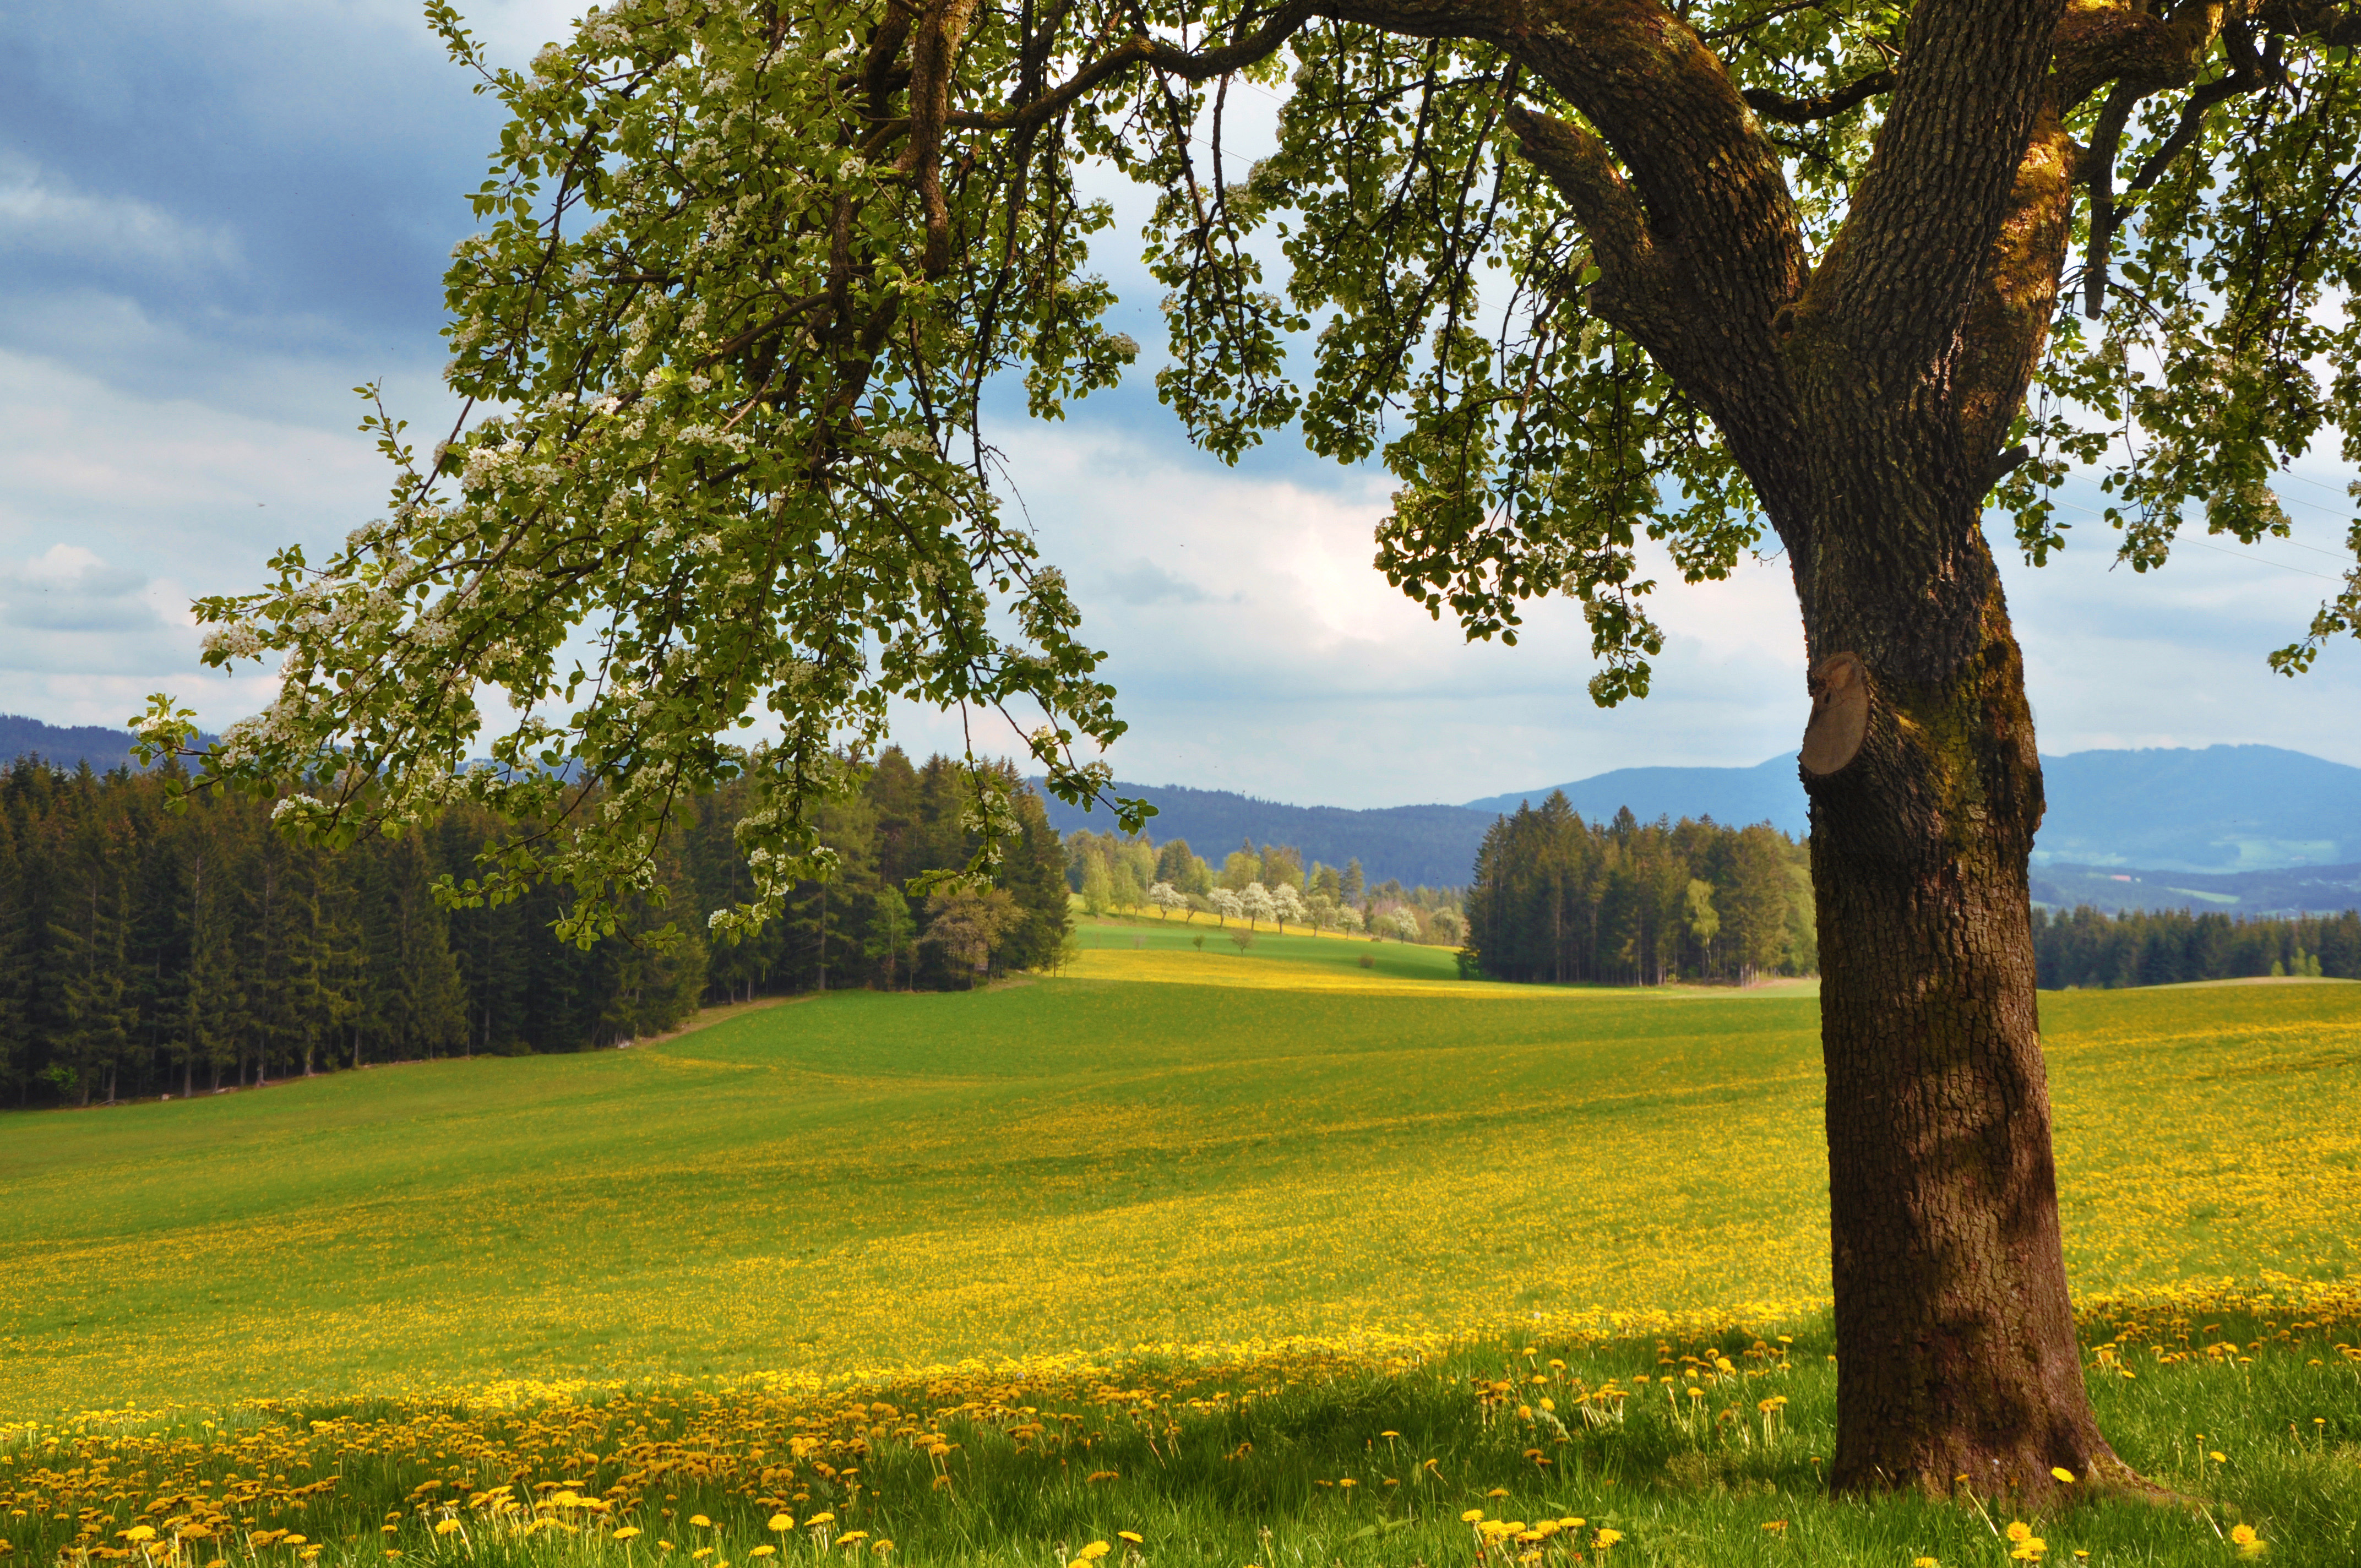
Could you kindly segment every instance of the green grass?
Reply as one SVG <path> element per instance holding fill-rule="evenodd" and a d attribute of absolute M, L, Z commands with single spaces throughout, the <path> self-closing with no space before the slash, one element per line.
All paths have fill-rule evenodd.
<path fill-rule="evenodd" d="M 1552 1475 L 1524 1459 L 1530 1430 L 1480 1420 L 1465 1377 L 1531 1341 L 1596 1383 L 1653 1367 L 1658 1341 L 1742 1322 L 1817 1350 L 1827 1272 L 1815 997 L 1807 993 L 1542 992 L 1462 982 L 1442 949 L 1268 935 L 1241 955 L 1215 931 L 1093 925 L 1070 977 L 960 996 L 840 995 L 746 1013 L 664 1043 L 597 1055 L 398 1066 L 192 1102 L 0 1120 L 0 1426 L 106 1407 L 163 1412 L 137 1430 L 193 1432 L 198 1413 L 273 1424 L 355 1409 L 413 1434 L 422 1410 L 466 1410 L 478 1436 L 343 1459 L 333 1533 L 472 1451 L 494 1406 L 629 1411 L 659 1431 L 679 1389 L 770 1387 L 800 1400 L 852 1376 L 925 1419 L 975 1394 L 979 1376 L 908 1369 L 1008 1357 L 1035 1405 L 1100 1412 L 1084 1383 L 1060 1390 L 1060 1354 L 1090 1350 L 1117 1380 L 1277 1389 L 1246 1412 L 1175 1413 L 1157 1449 L 1120 1422 L 1102 1440 L 1129 1489 L 1088 1485 L 976 1426 L 954 1488 L 912 1486 L 906 1445 L 875 1442 L 873 1506 L 910 1557 L 1039 1563 L 1056 1541 L 1136 1528 L 1159 1563 L 1440 1563 L 1469 1549 L 1457 1512 L 1496 1485 L 1510 1518 L 1554 1504 L 1627 1530 L 1620 1561 L 1999 1562 L 1981 1518 L 1950 1505 L 1824 1501 L 1810 1460 L 1828 1450 L 1832 1386 L 1824 1359 L 1803 1354 L 1732 1407 L 1774 1387 L 1793 1401 L 1772 1446 L 1683 1431 L 1640 1400 L 1620 1428 L 1581 1429 Z M 2070 1266 L 2086 1297 L 2206 1288 L 2334 1292 L 2353 1269 L 2361 1189 L 2361 986 L 2306 985 L 2045 996 Z M 2268 1522 L 2275 1561 L 2354 1561 L 2361 1401 L 2332 1334 L 2304 1331 L 2236 1365 L 2155 1365 L 2096 1390 L 2107 1427 L 2134 1463 L 2206 1498 L 2214 1514 L 2091 1509 L 2048 1536 L 2129 1563 L 2218 1560 L 2229 1507 Z M 1443 1470 L 1380 1511 L 1378 1431 L 1414 1432 Z M 749 1526 L 744 1431 L 730 1464 L 677 1497 Z M 2297 1320 L 2282 1310 L 2213 1332 L 2156 1307 L 2158 1340 L 2270 1337 Z M 9 1528 L 0 1465 L 0 1531 L 43 1562 L 71 1533 L 54 1519 Z M 551 1481 L 573 1475 L 557 1449 L 518 1462 Z M 620 1431 L 601 1450 L 600 1486 L 626 1473 Z M 741 1411 L 746 1432 L 813 1417 Z"/>
<path fill-rule="evenodd" d="M 1212 916 L 1199 915 L 1185 922 L 1179 917 L 1116 917 L 1102 921 L 1079 920 L 1077 935 L 1086 951 L 1118 951 L 1137 948 L 1162 952 L 1202 951 L 1208 959 L 1227 959 L 1249 965 L 1280 963 L 1340 972 L 1361 970 L 1380 977 L 1440 981 L 1459 979 L 1456 958 L 1453 948 L 1329 933 L 1314 937 L 1297 927 L 1281 936 L 1266 926 L 1253 932 L 1253 944 L 1242 952 L 1232 940 L 1236 926 L 1218 927 Z"/>

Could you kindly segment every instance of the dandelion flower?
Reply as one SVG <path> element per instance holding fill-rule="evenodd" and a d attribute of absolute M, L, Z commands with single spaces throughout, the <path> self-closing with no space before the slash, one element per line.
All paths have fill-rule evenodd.
<path fill-rule="evenodd" d="M 710 1528 L 711 1522 L 708 1517 L 700 1513 L 692 1515 L 689 1522 L 692 1526 L 701 1528 Z"/>
<path fill-rule="evenodd" d="M 627 1541 L 637 1537 L 642 1532 L 639 1527 L 627 1525 L 620 1528 L 613 1532 L 612 1540 Z"/>
<path fill-rule="evenodd" d="M 456 1532 L 461 1528 L 460 1521 L 456 1519 L 446 1519 L 438 1522 L 434 1528 L 434 1533 L 440 1536 L 447 1536 Z"/>
<path fill-rule="evenodd" d="M 1144 1538 L 1138 1533 L 1127 1530 L 1117 1531 L 1118 1539 L 1136 1546 L 1144 1544 Z"/>
<path fill-rule="evenodd" d="M 2064 1467 L 2053 1466 L 2050 1471 L 2051 1475 L 2062 1483 L 2074 1484 L 2078 1479 L 2073 1472 Z"/>
<path fill-rule="evenodd" d="M 783 1533 L 793 1529 L 796 1523 L 791 1515 L 784 1512 L 773 1514 L 768 1521 L 767 1527 L 771 1531 Z"/>
<path fill-rule="evenodd" d="M 772 1544 L 765 1543 L 751 1549 L 748 1554 L 751 1558 L 758 1558 L 774 1555 L 776 1549 Z"/>
<path fill-rule="evenodd" d="M 1478 1522 L 1484 1518 L 1484 1510 L 1477 1508 L 1472 1508 L 1466 1511 L 1460 1516 L 1462 1522 L 1472 1524 Z"/>
<path fill-rule="evenodd" d="M 2011 1542 L 2021 1543 L 2031 1538 L 2033 1532 L 2030 1526 L 2020 1520 L 2014 1520 L 2006 1528 L 2004 1534 Z"/>
<path fill-rule="evenodd" d="M 817 1529 L 831 1524 L 836 1520 L 832 1510 L 809 1517 L 806 1521 L 807 1528 Z"/>

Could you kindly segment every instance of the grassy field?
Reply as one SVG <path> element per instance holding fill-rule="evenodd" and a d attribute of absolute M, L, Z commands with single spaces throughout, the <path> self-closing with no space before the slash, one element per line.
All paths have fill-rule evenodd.
<path fill-rule="evenodd" d="M 1440 949 L 1267 935 L 1243 955 L 1218 930 L 1099 925 L 1066 975 L 965 996 L 846 994 L 744 1012 L 671 1040 L 592 1056 L 397 1066 L 187 1102 L 1 1118 L 0 1536 L 41 1559 L 81 1545 L 153 1556 L 115 1531 L 160 1491 L 159 1539 L 345 1556 L 637 1552 L 750 1568 L 754 1547 L 840 1560 L 891 1533 L 905 1555 L 1038 1563 L 1097 1541 L 1178 1563 L 1441 1563 L 1481 1547 L 1480 1519 L 1588 1521 L 1485 1549 L 1506 1564 L 1613 1552 L 1620 1562 L 2008 1560 L 2001 1518 L 1951 1506 L 1829 1504 L 1812 1486 L 1831 1413 L 1816 1005 L 1811 991 L 1538 991 L 1462 981 Z M 2075 1546 L 2146 1563 L 2227 1556 L 2234 1508 L 2265 1517 L 2278 1562 L 2361 1556 L 2361 1398 L 2345 1353 L 2361 1219 L 2361 987 L 2332 982 L 2045 996 L 2070 1265 L 2093 1327 L 2140 1375 L 2102 1379 L 2103 1415 L 2129 1458 L 2209 1500 L 2211 1512 L 2083 1509 Z M 476 1494 L 502 1484 L 609 1503 L 510 1516 Z M 1707 1373 L 1696 1399 L 1660 1384 L 1687 1354 Z"/>

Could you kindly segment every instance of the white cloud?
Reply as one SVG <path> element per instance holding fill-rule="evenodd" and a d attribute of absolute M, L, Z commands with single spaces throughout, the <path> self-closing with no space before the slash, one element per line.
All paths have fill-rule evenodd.
<path fill-rule="evenodd" d="M 126 196 L 89 193 L 26 158 L 0 150 L 0 254 L 23 255 L 106 265 L 174 270 L 236 267 L 241 259 L 234 235 L 221 225 L 189 223 L 148 202 Z"/>
<path fill-rule="evenodd" d="M 60 543 L 23 562 L 0 583 L 0 620 L 16 630 L 60 632 L 116 631 L 145 628 L 159 624 L 155 609 L 141 593 L 148 580 L 135 572 L 109 565 L 93 553 L 79 545 Z"/>

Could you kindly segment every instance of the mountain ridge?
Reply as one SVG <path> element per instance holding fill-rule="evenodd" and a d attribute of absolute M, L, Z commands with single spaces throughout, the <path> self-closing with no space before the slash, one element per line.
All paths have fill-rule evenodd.
<path fill-rule="evenodd" d="M 2059 906 L 2181 907 L 2256 913 L 2361 902 L 2361 770 L 2286 749 L 2255 744 L 2098 750 L 2044 757 L 2048 810 L 2035 853 L 2035 899 Z M 1586 819 L 1607 820 L 1626 806 L 1643 820 L 1708 816 L 1730 826 L 1763 821 L 1799 837 L 1809 820 L 1793 756 L 1782 753 L 1748 768 L 1633 767 L 1459 804 L 1433 803 L 1369 809 L 1297 806 L 1226 791 L 1118 782 L 1115 793 L 1146 796 L 1161 808 L 1148 829 L 1156 839 L 1182 839 L 1214 862 L 1244 841 L 1287 844 L 1332 865 L 1359 858 L 1370 882 L 1464 885 L 1484 835 L 1497 817 L 1561 791 Z M 132 765 L 130 733 L 97 726 L 61 727 L 0 714 L 0 762 L 29 752 L 68 768 L 85 760 L 97 771 Z M 1048 798 L 1049 817 L 1060 831 L 1105 830 L 1111 818 Z"/>

